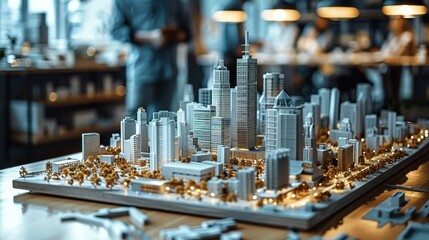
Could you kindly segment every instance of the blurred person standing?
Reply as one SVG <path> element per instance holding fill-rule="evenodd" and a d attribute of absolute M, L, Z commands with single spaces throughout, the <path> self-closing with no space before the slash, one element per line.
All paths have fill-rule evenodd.
<path fill-rule="evenodd" d="M 161 110 L 169 110 L 172 102 L 176 85 L 177 69 L 177 44 L 186 41 L 190 38 L 190 33 L 187 14 L 181 1 L 179 0 L 115 0 L 111 20 L 111 34 L 114 39 L 125 43 L 129 43 L 131 47 L 126 68 L 126 85 L 127 89 L 126 98 L 126 111 L 127 116 L 135 117 L 137 109 L 141 106 L 145 108 L 148 113 L 148 120 L 152 119 L 152 113 Z"/>
<path fill-rule="evenodd" d="M 304 28 L 300 37 L 297 42 L 297 48 L 299 52 L 303 52 L 308 54 L 312 57 L 318 54 L 325 53 L 331 50 L 334 45 L 334 35 L 329 28 L 330 21 L 324 18 L 316 17 L 313 23 L 308 23 Z M 318 70 L 318 67 L 304 66 L 298 68 L 298 71 L 302 78 L 302 93 L 305 99 L 309 100 L 311 94 L 313 94 L 316 90 L 314 86 L 312 78 L 314 73 Z"/>
<path fill-rule="evenodd" d="M 411 26 L 410 22 L 403 18 L 390 18 L 389 25 L 390 34 L 382 46 L 381 51 L 388 60 L 390 57 L 415 56 L 417 48 L 416 43 L 416 39 Z M 383 107 L 400 113 L 400 98 L 399 93 L 403 66 L 395 66 L 383 64 L 379 66 L 382 74 L 384 94 L 384 103 Z"/>

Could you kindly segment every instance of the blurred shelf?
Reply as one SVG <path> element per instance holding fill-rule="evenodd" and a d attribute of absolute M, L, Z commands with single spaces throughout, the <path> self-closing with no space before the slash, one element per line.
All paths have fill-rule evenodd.
<path fill-rule="evenodd" d="M 34 146 L 69 140 L 81 138 L 81 134 L 86 132 L 109 133 L 117 132 L 120 126 L 115 124 L 110 126 L 96 126 L 67 130 L 60 134 L 43 135 L 43 134 L 36 135 L 32 135 L 32 139 L 31 144 Z M 26 144 L 28 143 L 27 139 L 28 135 L 24 132 L 18 132 L 14 131 L 16 132 L 12 132 L 11 137 L 12 140 L 17 143 Z"/>
<path fill-rule="evenodd" d="M 47 99 L 45 100 L 35 100 L 44 103 L 45 106 L 50 107 L 64 107 L 69 106 L 82 105 L 98 103 L 120 102 L 124 101 L 124 96 L 119 95 L 115 93 L 108 93 L 110 94 L 102 93 L 96 93 L 93 95 L 77 95 L 60 98 L 54 101 L 51 101 Z"/>

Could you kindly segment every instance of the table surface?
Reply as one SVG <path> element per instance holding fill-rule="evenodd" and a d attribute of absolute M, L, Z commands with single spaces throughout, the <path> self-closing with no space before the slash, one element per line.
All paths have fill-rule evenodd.
<path fill-rule="evenodd" d="M 74 199 L 31 193 L 27 191 L 12 188 L 12 180 L 19 177 L 19 166 L 11 168 L 0 170 L 0 239 L 108 239 L 108 233 L 103 229 L 76 222 L 69 222 L 61 223 L 60 218 L 61 214 L 72 212 L 94 212 L 101 208 L 114 208 L 119 206 L 102 203 L 83 201 Z M 361 219 L 368 211 L 398 191 L 403 191 L 410 200 L 405 207 L 414 206 L 418 209 L 429 199 L 429 193 L 418 192 L 390 189 L 380 185 L 361 199 L 342 210 L 321 225 L 310 231 L 300 233 L 302 237 L 307 238 L 312 236 L 321 235 L 330 239 L 341 233 L 346 233 L 350 236 L 361 239 L 395 239 L 405 227 L 405 225 L 393 226 L 387 225 L 382 228 L 377 228 L 377 222 Z M 159 230 L 173 228 L 183 225 L 196 226 L 209 219 L 201 217 L 146 209 L 141 209 L 142 212 L 149 216 L 150 223 L 145 226 L 145 233 L 150 235 L 152 239 L 159 239 Z M 424 188 L 429 188 L 429 162 L 426 158 L 422 158 L 392 177 L 387 183 Z M 288 233 L 287 229 L 256 225 L 239 222 L 237 230 L 243 233 L 244 239 L 285 239 Z M 43 169 L 46 161 L 24 165 L 29 171 Z M 414 220 L 421 222 L 429 222 L 429 218 Z M 123 217 L 119 220 L 129 221 L 128 217 Z M 70 157 L 80 157 L 76 153 Z M 67 156 L 49 160 L 63 159 Z"/>

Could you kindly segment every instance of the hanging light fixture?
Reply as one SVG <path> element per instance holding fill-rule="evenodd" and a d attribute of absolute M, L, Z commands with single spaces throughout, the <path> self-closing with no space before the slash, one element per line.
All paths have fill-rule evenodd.
<path fill-rule="evenodd" d="M 291 4 L 289 3 L 285 0 L 278 0 L 276 4 L 270 9 L 263 10 L 261 13 L 261 18 L 266 21 L 290 22 L 299 20 L 301 16 L 300 12 Z"/>
<path fill-rule="evenodd" d="M 245 12 L 243 10 L 241 5 L 241 1 L 237 1 L 233 0 L 222 9 L 214 12 L 212 16 L 213 20 L 217 22 L 236 23 L 244 22 L 246 20 L 247 16 Z"/>
<path fill-rule="evenodd" d="M 427 8 L 423 2 L 422 0 L 386 0 L 384 2 L 382 10 L 385 15 L 396 17 L 413 17 L 426 14 L 427 12 Z"/>
<path fill-rule="evenodd" d="M 324 18 L 335 19 L 333 20 L 346 19 L 350 19 L 355 18 L 359 16 L 359 10 L 355 5 L 353 0 L 321 0 L 317 5 L 317 13 L 320 17 Z"/>

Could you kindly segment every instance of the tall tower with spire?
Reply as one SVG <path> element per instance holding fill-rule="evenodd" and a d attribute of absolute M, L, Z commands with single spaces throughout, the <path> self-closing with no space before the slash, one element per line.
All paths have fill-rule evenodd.
<path fill-rule="evenodd" d="M 250 149 L 256 146 L 257 126 L 257 60 L 252 58 L 250 54 L 250 47 L 248 43 L 248 38 L 249 32 L 246 30 L 245 37 L 244 49 L 242 58 L 237 59 L 237 102 L 236 106 L 237 120 L 237 147 L 240 148 Z"/>

